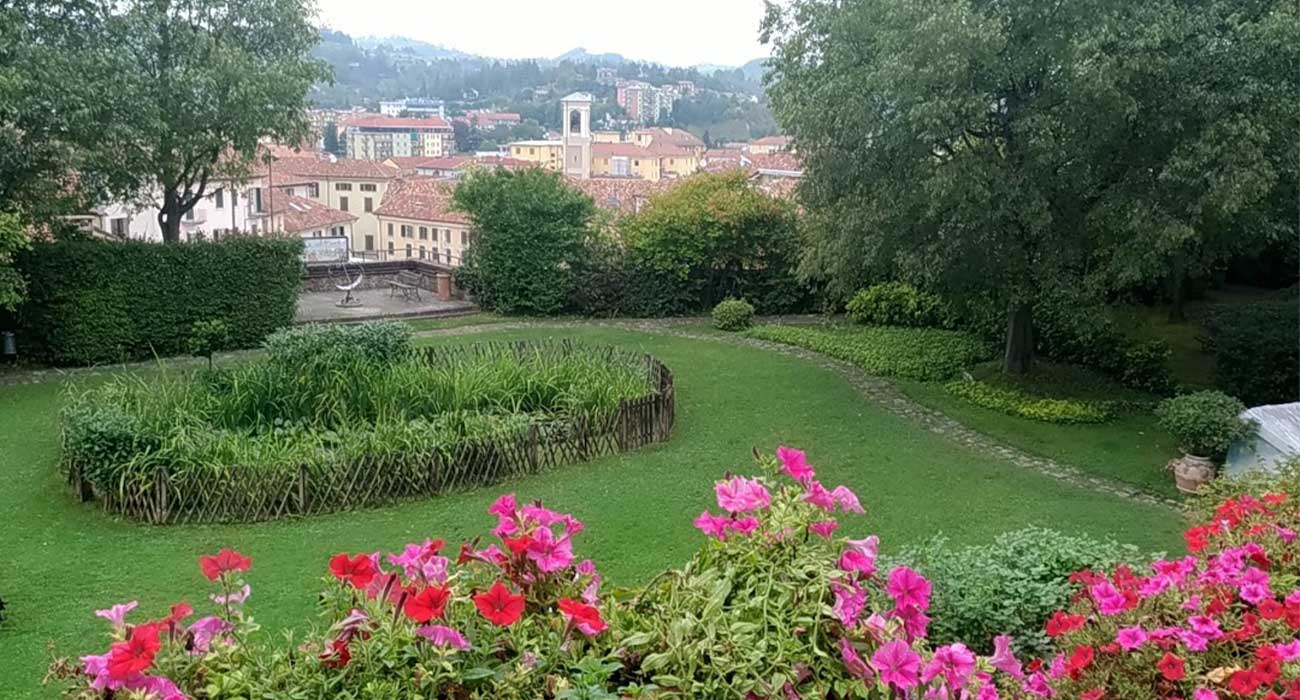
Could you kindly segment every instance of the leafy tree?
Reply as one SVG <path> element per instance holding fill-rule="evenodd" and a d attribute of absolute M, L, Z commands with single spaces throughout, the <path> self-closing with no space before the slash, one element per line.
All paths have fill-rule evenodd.
<path fill-rule="evenodd" d="M 769 197 L 750 185 L 741 171 L 721 174 L 701 174 L 677 183 L 671 189 L 652 198 L 643 211 L 622 221 L 621 229 L 632 265 L 647 287 L 645 302 L 651 314 L 671 314 L 709 309 L 728 297 L 743 298 L 765 313 L 784 312 L 801 308 L 807 295 L 795 278 L 799 241 L 795 208 L 788 202 Z"/>
<path fill-rule="evenodd" d="M 49 0 L 23 9 L 34 43 L 25 54 L 29 66 L 70 64 L 76 70 L 53 73 L 39 89 L 43 96 L 93 86 L 96 107 L 82 110 L 101 119 L 86 121 L 67 135 L 87 154 L 86 174 L 101 179 L 110 192 L 124 198 L 149 201 L 160 199 L 159 222 L 165 242 L 178 242 L 181 218 L 205 195 L 213 179 L 246 173 L 263 139 L 296 144 L 310 133 L 305 111 L 307 93 L 314 83 L 329 77 L 322 64 L 309 56 L 319 36 L 311 24 L 312 0 L 130 0 L 108 4 L 81 0 Z M 60 22 L 36 21 L 44 17 L 66 17 Z"/>
<path fill-rule="evenodd" d="M 526 169 L 521 171 L 475 172 L 456 188 L 454 206 L 471 216 L 473 241 L 458 272 L 458 281 L 474 294 L 484 308 L 509 314 L 547 315 L 561 312 L 574 284 L 573 271 L 580 260 L 585 233 L 594 213 L 594 205 L 588 197 L 569 186 L 559 174 L 539 169 Z"/>
<path fill-rule="evenodd" d="M 1294 25 L 1294 9 L 1277 0 L 1245 3 L 1250 10 L 1237 15 L 1229 2 L 1086 0 L 1082 2 L 961 0 L 915 3 L 796 0 L 786 10 L 772 5 L 762 31 L 775 48 L 767 80 L 775 112 L 807 161 L 803 194 L 814 232 L 802 272 L 825 282 L 836 296 L 847 296 L 868 280 L 898 275 L 955 296 L 990 298 L 1007 307 L 1004 370 L 1027 373 L 1032 365 L 1034 301 L 1051 289 L 1109 285 L 1135 253 L 1118 242 L 1143 234 L 1152 216 L 1182 219 L 1154 235 L 1170 237 L 1173 229 L 1207 231 L 1206 222 L 1224 221 L 1274 195 L 1259 160 L 1239 168 L 1229 138 L 1279 130 L 1252 120 L 1286 113 L 1276 71 L 1260 73 L 1268 63 L 1250 58 L 1265 37 L 1275 47 Z M 1223 95 L 1222 78 L 1195 83 L 1190 53 L 1213 46 L 1268 107 L 1216 126 L 1232 98 L 1202 109 L 1197 102 Z M 1234 192 L 1231 186 L 1187 187 L 1190 169 L 1250 178 Z M 1182 123 L 1156 126 L 1171 114 L 1152 104 L 1183 89 L 1196 92 L 1169 109 Z M 1159 131 L 1161 144 L 1141 142 Z"/>
<path fill-rule="evenodd" d="M 28 238 L 16 215 L 0 213 L 0 310 L 14 311 L 25 296 L 26 283 L 14 264 L 14 257 L 17 252 L 28 247 Z"/>

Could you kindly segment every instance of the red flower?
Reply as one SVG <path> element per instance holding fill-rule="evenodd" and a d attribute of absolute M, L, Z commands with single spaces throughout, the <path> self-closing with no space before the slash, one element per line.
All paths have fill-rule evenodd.
<path fill-rule="evenodd" d="M 1075 647 L 1067 662 L 1067 671 L 1072 679 L 1077 680 L 1080 676 L 1081 672 L 1090 666 L 1094 659 L 1094 649 L 1088 645 L 1080 645 Z"/>
<path fill-rule="evenodd" d="M 1252 668 L 1255 677 L 1264 685 L 1271 685 L 1281 674 L 1281 668 L 1280 661 L 1276 658 L 1268 658 L 1256 661 Z"/>
<path fill-rule="evenodd" d="M 208 555 L 200 556 L 199 563 L 203 574 L 209 581 L 216 581 L 222 574 L 233 571 L 244 572 L 250 570 L 252 559 L 228 548 L 220 550 L 216 555 Z"/>
<path fill-rule="evenodd" d="M 341 640 L 337 639 L 332 642 L 327 650 L 319 656 L 323 665 L 329 668 L 338 669 L 346 667 L 351 659 L 350 649 L 347 643 Z"/>
<path fill-rule="evenodd" d="M 330 571 L 337 578 L 348 582 L 356 588 L 364 588 L 372 582 L 376 575 L 377 571 L 371 558 L 365 554 L 359 554 L 353 558 L 349 558 L 347 554 L 342 553 L 333 557 L 330 561 Z"/>
<path fill-rule="evenodd" d="M 497 580 L 488 591 L 474 596 L 474 602 L 479 612 L 491 623 L 498 626 L 509 626 L 515 623 L 522 615 L 525 603 L 522 595 L 514 594 L 501 582 Z"/>
<path fill-rule="evenodd" d="M 558 606 L 562 613 L 584 634 L 588 636 L 594 636 L 607 629 L 607 624 L 601 617 L 599 610 L 593 606 L 567 598 L 559 600 Z"/>
<path fill-rule="evenodd" d="M 165 623 L 169 625 L 175 625 L 192 615 L 193 611 L 192 607 L 186 602 L 183 601 L 170 607 L 170 615 L 166 618 Z"/>
<path fill-rule="evenodd" d="M 1165 679 L 1171 681 L 1181 681 L 1185 676 L 1185 669 L 1183 660 L 1171 653 L 1166 652 L 1164 656 L 1157 662 L 1156 667 Z"/>
<path fill-rule="evenodd" d="M 1064 612 L 1057 610 L 1047 622 L 1045 626 L 1046 634 L 1051 637 L 1056 637 L 1069 632 L 1079 629 L 1085 624 L 1086 620 L 1082 615 L 1070 615 Z"/>
<path fill-rule="evenodd" d="M 435 586 L 429 586 L 407 598 L 403 609 L 407 617 L 418 623 L 424 623 L 434 618 L 442 616 L 450 596 L 449 589 Z"/>
<path fill-rule="evenodd" d="M 1081 700 L 1102 700 L 1105 694 L 1105 689 L 1098 687 L 1099 688 L 1094 688 L 1081 694 Z"/>
<path fill-rule="evenodd" d="M 1259 612 L 1260 617 L 1266 620 L 1278 620 L 1283 618 L 1286 613 L 1286 609 L 1283 604 L 1274 599 L 1270 598 L 1261 601 L 1257 607 Z"/>
<path fill-rule="evenodd" d="M 1251 695 L 1257 690 L 1261 682 L 1260 680 L 1252 670 L 1247 669 L 1235 672 L 1230 678 L 1228 684 L 1230 689 L 1235 693 L 1239 695 Z"/>
<path fill-rule="evenodd" d="M 504 543 L 516 558 L 524 556 L 532 542 L 532 538 L 528 534 L 517 538 L 503 538 Z"/>
<path fill-rule="evenodd" d="M 122 680 L 148 669 L 160 647 L 158 626 L 155 622 L 134 627 L 126 641 L 112 645 L 107 664 L 109 677 L 114 680 Z"/>

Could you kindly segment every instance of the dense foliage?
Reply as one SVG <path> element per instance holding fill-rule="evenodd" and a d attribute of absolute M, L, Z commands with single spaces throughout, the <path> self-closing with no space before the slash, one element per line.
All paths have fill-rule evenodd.
<path fill-rule="evenodd" d="M 805 290 L 793 276 L 800 247 L 795 209 L 791 203 L 765 195 L 746 181 L 743 173 L 696 175 L 651 198 L 645 208 L 619 223 L 632 268 L 644 282 L 646 293 L 642 301 L 649 315 L 673 315 L 707 310 L 728 297 L 744 298 L 762 313 L 781 313 L 803 309 L 807 302 Z"/>
<path fill-rule="evenodd" d="M 1205 330 L 1203 341 L 1206 350 L 1215 360 L 1216 383 L 1219 388 L 1251 405 L 1294 402 L 1300 399 L 1300 308 L 1294 300 L 1244 305 L 1220 305 L 1208 307 L 1201 312 L 1200 320 Z"/>
<path fill-rule="evenodd" d="M 1188 453 L 1218 460 L 1223 458 L 1234 441 L 1248 439 L 1254 435 L 1256 425 L 1239 416 L 1247 408 L 1238 400 L 1219 391 L 1200 391 L 1163 400 L 1156 408 L 1156 414 L 1161 426 L 1175 436 L 1180 448 Z"/>
<path fill-rule="evenodd" d="M 945 325 L 947 314 L 941 299 L 935 295 L 918 290 L 911 285 L 899 281 L 874 285 L 855 294 L 846 306 L 847 313 L 853 321 L 860 324 L 923 327 L 940 327 Z"/>
<path fill-rule="evenodd" d="M 754 313 L 754 307 L 744 300 L 728 298 L 718 303 L 713 309 L 711 313 L 714 325 L 718 329 L 726 331 L 738 331 L 747 329 L 751 326 Z"/>
<path fill-rule="evenodd" d="M 26 282 L 13 263 L 18 252 L 27 248 L 29 243 L 17 216 L 0 212 L 0 311 L 13 311 L 26 295 Z"/>
<path fill-rule="evenodd" d="M 301 240 L 236 237 L 167 247 L 143 242 L 108 242 L 97 240 L 70 240 L 36 244 L 18 255 L 18 267 L 28 282 L 28 300 L 19 308 L 19 331 L 24 353 L 52 364 L 81 365 L 186 353 L 195 322 L 222 318 L 230 330 L 230 347 L 242 348 L 257 345 L 269 333 L 292 322 L 301 281 Z"/>
<path fill-rule="evenodd" d="M 990 357 L 990 350 L 983 342 L 965 333 L 945 330 L 878 327 L 834 327 L 830 328 L 773 326 L 759 326 L 747 332 L 748 336 L 799 346 L 853 363 L 873 375 L 931 381 L 947 380 L 966 368 Z"/>
<path fill-rule="evenodd" d="M 1065 424 L 1105 422 L 1115 415 L 1116 407 L 1109 402 L 1064 398 L 1052 398 L 1037 396 L 1006 387 L 996 386 L 979 380 L 961 379 L 944 385 L 949 392 L 973 404 L 1010 415 L 1044 422 Z"/>
<path fill-rule="evenodd" d="M 796 141 L 807 168 L 800 195 L 809 215 L 809 248 L 802 270 L 844 298 L 870 279 L 903 278 L 946 295 L 987 295 L 1003 310 L 1007 371 L 1026 372 L 1032 364 L 1034 300 L 1060 287 L 1116 288 L 1210 260 L 1221 259 L 1225 241 L 1295 240 L 1296 160 L 1297 133 L 1290 115 L 1300 93 L 1293 66 L 1300 50 L 1291 37 L 1298 18 L 1295 4 L 1279 0 L 1133 3 L 1122 0 L 1063 4 L 1050 0 L 1007 3 L 952 0 L 922 3 L 799 1 L 770 5 L 763 38 L 774 45 L 768 89 L 779 124 Z"/>
<path fill-rule="evenodd" d="M 1041 656 L 1051 652 L 1051 641 L 1042 630 L 1052 612 L 1068 605 L 1076 592 L 1069 575 L 1084 569 L 1109 569 L 1121 564 L 1139 564 L 1143 558 L 1135 547 L 1033 527 L 1002 534 L 987 544 L 954 549 L 942 536 L 905 550 L 895 558 L 913 566 L 935 583 L 931 608 L 930 639 L 936 643 L 962 642 L 981 653 L 991 652 L 994 636 L 1007 633 L 1015 638 L 1017 651 Z"/>
<path fill-rule="evenodd" d="M 1038 352 L 1055 360 L 1100 371 L 1130 388 L 1156 394 L 1169 394 L 1174 387 L 1168 361 L 1171 351 L 1164 343 L 1155 340 L 1134 341 L 1122 333 L 1103 305 L 1080 294 L 1058 290 L 1041 298 L 1035 307 L 1035 332 Z"/>
<path fill-rule="evenodd" d="M 474 241 L 457 273 L 457 282 L 471 293 L 482 308 L 508 314 L 549 315 L 562 312 L 575 284 L 574 271 L 582 256 L 582 243 L 595 208 L 591 200 L 566 184 L 561 175 L 540 169 L 531 168 L 520 171 L 501 170 L 475 173 L 455 189 L 455 205 L 472 218 Z"/>
<path fill-rule="evenodd" d="M 243 472 L 328 472 L 380 457 L 387 471 L 418 474 L 427 469 L 431 454 L 449 455 L 461 442 L 523 433 L 532 422 L 559 415 L 602 415 L 616 409 L 620 400 L 644 396 L 651 390 L 643 356 L 630 353 L 597 352 L 566 345 L 482 345 L 446 350 L 436 355 L 410 349 L 405 331 L 380 325 L 299 329 L 270 338 L 267 357 L 215 372 L 167 373 L 157 376 L 124 375 L 74 391 L 64 411 L 64 460 L 99 488 L 110 490 L 127 481 L 147 479 L 158 467 L 173 475 L 204 473 L 237 478 Z"/>

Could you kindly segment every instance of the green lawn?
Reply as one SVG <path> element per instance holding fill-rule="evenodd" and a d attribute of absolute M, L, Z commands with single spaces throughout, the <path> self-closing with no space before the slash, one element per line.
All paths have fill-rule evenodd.
<path fill-rule="evenodd" d="M 251 611 L 272 633 L 313 617 L 313 599 L 329 556 L 337 552 L 395 548 L 418 537 L 441 536 L 453 542 L 486 532 L 494 521 L 483 509 L 504 489 L 576 514 L 590 526 L 577 543 L 578 554 L 592 557 L 616 586 L 642 583 L 657 570 L 682 563 L 701 541 L 690 520 L 712 501 L 711 483 L 726 469 L 746 470 L 751 446 L 770 450 L 780 442 L 805 447 L 827 483 L 846 483 L 856 489 L 868 509 L 868 519 L 846 525 L 847 534 L 880 533 L 887 550 L 943 532 L 959 543 L 983 542 L 1002 531 L 1032 524 L 1113 537 L 1154 550 L 1180 551 L 1181 518 L 1172 510 L 1143 505 L 1076 488 L 971 452 L 912 425 L 865 400 L 836 375 L 799 359 L 760 350 L 635 332 L 584 328 L 569 330 L 490 331 L 445 342 L 565 336 L 638 348 L 662 358 L 677 373 L 678 425 L 672 441 L 654 448 L 559 469 L 496 488 L 361 512 L 279 522 L 231 526 L 149 527 L 111 520 L 92 504 L 75 504 L 57 474 L 59 383 L 0 388 L 0 549 L 6 560 L 0 571 L 0 593 L 10 604 L 10 619 L 0 625 L 0 685 L 6 698 L 49 697 L 37 687 L 47 660 L 46 643 L 52 640 L 65 655 L 98 652 L 104 647 L 104 623 L 91 610 L 138 597 L 144 615 L 157 615 L 177 599 L 199 604 L 208 592 L 194 559 L 227 545 L 253 556 Z"/>

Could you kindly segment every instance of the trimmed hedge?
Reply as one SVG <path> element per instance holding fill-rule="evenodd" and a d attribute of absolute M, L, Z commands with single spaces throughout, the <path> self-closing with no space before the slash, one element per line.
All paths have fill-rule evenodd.
<path fill-rule="evenodd" d="M 1239 398 L 1248 405 L 1287 403 L 1300 400 L 1300 305 L 1293 301 L 1208 306 L 1201 312 L 1200 319 L 1205 331 L 1202 341 L 1203 348 L 1215 358 L 1216 385 L 1224 391 Z"/>
<path fill-rule="evenodd" d="M 882 325 L 916 327 L 944 327 L 946 311 L 942 300 L 936 295 L 920 291 L 911 285 L 899 282 L 890 282 L 875 285 L 860 291 L 847 303 L 846 310 L 850 318 L 856 323 L 868 325 Z"/>
<path fill-rule="evenodd" d="M 930 381 L 947 380 L 965 368 L 990 358 L 992 354 L 989 347 L 977 338 L 963 332 L 942 330 L 875 326 L 861 327 L 823 328 L 763 325 L 744 332 L 748 336 L 807 348 L 854 364 L 872 375 Z"/>
<path fill-rule="evenodd" d="M 197 322 L 222 319 L 230 330 L 230 348 L 255 347 L 269 333 L 292 322 L 302 277 L 301 240 L 233 237 L 217 242 L 200 242 L 171 245 L 79 239 L 36 245 L 18 257 L 18 266 L 28 281 L 28 298 L 18 314 L 21 348 L 28 356 L 55 365 L 80 365 L 113 362 L 186 353 Z"/>
<path fill-rule="evenodd" d="M 743 300 L 728 298 L 717 304 L 712 311 L 712 319 L 716 328 L 726 331 L 740 331 L 751 327 L 754 314 L 754 306 Z"/>

